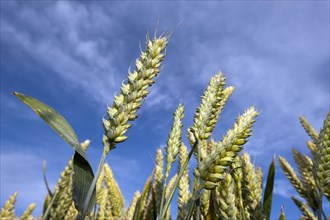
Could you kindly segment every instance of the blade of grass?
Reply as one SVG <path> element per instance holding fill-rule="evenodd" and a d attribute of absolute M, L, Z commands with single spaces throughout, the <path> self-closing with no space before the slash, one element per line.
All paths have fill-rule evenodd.
<path fill-rule="evenodd" d="M 82 148 L 81 147 L 76 134 L 70 125 L 62 115 L 61 115 L 55 110 L 51 107 L 40 101 L 36 99 L 17 92 L 12 93 L 29 107 L 40 117 L 54 130 L 71 146 L 83 157 L 87 160 L 86 156 Z"/>
<path fill-rule="evenodd" d="M 275 171 L 275 159 L 273 158 L 271 163 L 269 169 L 267 177 L 267 181 L 264 195 L 263 202 L 263 213 L 266 219 L 270 219 L 271 210 L 272 202 L 273 189 L 274 185 Z"/>

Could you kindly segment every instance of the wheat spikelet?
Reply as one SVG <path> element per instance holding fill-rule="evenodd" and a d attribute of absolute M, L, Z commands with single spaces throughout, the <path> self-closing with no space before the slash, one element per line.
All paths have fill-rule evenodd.
<path fill-rule="evenodd" d="M 304 198 L 306 198 L 306 192 L 304 187 L 302 183 L 298 177 L 298 176 L 291 166 L 287 161 L 286 159 L 280 156 L 279 155 L 279 159 L 280 165 L 284 173 L 296 190 L 299 194 L 301 196 Z"/>
<path fill-rule="evenodd" d="M 168 37 L 164 36 L 151 40 L 147 39 L 145 52 L 141 52 L 140 58 L 136 60 L 134 73 L 129 71 L 127 83 L 122 83 L 121 90 L 119 95 L 115 95 L 113 105 L 108 108 L 108 120 L 103 119 L 103 124 L 105 131 L 103 138 L 103 143 L 106 149 L 111 149 L 115 147 L 114 143 L 118 143 L 128 139 L 125 135 L 126 132 L 131 125 L 127 122 L 137 119 L 136 113 L 142 104 L 142 100 L 149 94 L 148 88 L 154 83 L 154 79 L 160 71 L 160 65 L 164 58 L 165 54 L 164 52 L 168 42 Z"/>
<path fill-rule="evenodd" d="M 248 219 L 253 219 L 256 213 L 257 207 L 259 204 L 261 200 L 259 185 L 253 164 L 251 162 L 250 156 L 246 153 L 245 152 L 242 156 L 242 164 L 243 178 L 242 187 L 243 193 L 242 191 L 243 201 L 244 206 L 246 209 L 245 214 Z"/>
<path fill-rule="evenodd" d="M 315 143 L 317 143 L 318 137 L 319 139 L 319 135 L 318 133 L 311 125 L 305 117 L 301 116 L 299 117 L 300 121 L 301 125 L 302 125 L 306 132 L 310 137 L 313 141 Z"/>
<path fill-rule="evenodd" d="M 220 209 L 220 215 L 222 219 L 236 219 L 237 215 L 237 209 L 235 203 L 235 198 L 236 200 L 235 194 L 235 190 L 234 185 L 235 187 L 234 181 L 231 176 L 230 174 L 226 174 L 225 177 L 220 183 L 219 190 L 220 188 L 220 197 L 219 201 Z"/>
<path fill-rule="evenodd" d="M 157 213 L 159 213 L 160 208 L 160 204 L 163 190 L 163 185 L 164 181 L 163 172 L 164 167 L 163 164 L 163 157 L 162 150 L 160 149 L 158 149 L 156 155 L 156 162 L 154 176 L 154 180 L 153 187 L 155 192 L 156 208 Z"/>
<path fill-rule="evenodd" d="M 321 130 L 317 144 L 317 156 L 315 162 L 315 169 L 320 189 L 323 193 L 326 191 L 330 191 L 330 110 L 324 122 L 323 128 Z"/>
<path fill-rule="evenodd" d="M 213 189 L 221 179 L 223 179 L 226 170 L 236 156 L 241 150 L 243 146 L 247 141 L 247 138 L 250 136 L 251 128 L 254 122 L 254 118 L 259 114 L 251 107 L 241 116 L 239 116 L 233 128 L 228 131 L 226 135 L 221 142 L 217 144 L 217 145 L 207 157 L 199 164 L 198 168 L 194 172 L 195 176 L 200 176 L 205 181 L 204 188 L 207 189 Z"/>
<path fill-rule="evenodd" d="M 137 204 L 138 200 L 140 199 L 141 195 L 139 191 L 138 191 L 136 192 L 135 192 L 133 197 L 129 206 L 125 211 L 124 213 L 120 219 L 122 220 L 133 219 L 133 217 Z"/>
<path fill-rule="evenodd" d="M 181 178 L 178 185 L 178 200 L 177 202 L 178 206 L 178 210 L 177 219 L 182 220 L 187 215 L 187 211 L 190 197 L 191 197 L 190 190 L 189 170 L 189 166 L 187 166 L 184 171 L 184 173 Z M 179 158 L 179 173 L 183 168 L 184 163 L 188 156 L 188 152 L 187 147 L 183 144 L 182 143 L 180 147 Z"/>
<path fill-rule="evenodd" d="M 32 213 L 34 210 L 36 206 L 36 205 L 37 204 L 34 203 L 30 204 L 26 210 L 24 212 L 20 218 L 20 220 L 33 220 Z"/>
<path fill-rule="evenodd" d="M 223 87 L 225 84 L 225 78 L 220 71 L 219 73 L 214 76 L 210 81 L 208 86 L 206 90 L 201 98 L 200 105 L 196 111 L 194 118 L 194 125 L 189 129 L 195 133 L 197 140 L 205 140 L 209 138 L 214 128 L 218 118 L 221 110 L 223 106 L 221 106 L 221 100 L 223 96 Z M 193 143 L 195 141 L 190 141 Z"/>
<path fill-rule="evenodd" d="M 175 112 L 174 115 L 173 121 L 172 128 L 167 141 L 166 152 L 166 168 L 165 179 L 167 179 L 172 165 L 175 161 L 178 154 L 181 143 L 182 133 L 182 128 L 183 124 L 182 123 L 182 119 L 184 115 L 184 109 L 181 103 L 180 103 Z"/>
<path fill-rule="evenodd" d="M 316 220 L 317 219 L 312 212 L 311 212 L 306 204 L 300 201 L 300 200 L 293 196 L 294 197 L 291 197 L 294 202 L 302 213 L 303 214 L 303 218 L 302 219 Z"/>
<path fill-rule="evenodd" d="M 104 166 L 105 175 L 104 179 L 105 181 L 105 185 L 108 191 L 108 198 L 106 206 L 106 210 L 109 210 L 110 214 L 109 215 L 117 219 L 120 215 L 121 217 L 122 210 L 124 206 L 125 201 L 121 191 L 115 179 L 111 170 L 110 166 L 106 163 Z"/>
<path fill-rule="evenodd" d="M 11 195 L 7 201 L 5 203 L 3 207 L 0 212 L 0 218 L 3 219 L 14 219 L 16 217 L 15 212 L 15 208 L 16 198 L 18 193 L 16 191 L 15 193 Z"/>

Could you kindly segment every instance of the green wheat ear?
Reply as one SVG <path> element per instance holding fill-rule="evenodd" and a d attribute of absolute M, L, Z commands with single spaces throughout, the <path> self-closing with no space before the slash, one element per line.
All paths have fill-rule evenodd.
<path fill-rule="evenodd" d="M 14 219 L 16 217 L 15 212 L 15 208 L 16 198 L 18 193 L 16 191 L 15 193 L 11 195 L 7 201 L 5 203 L 3 207 L 0 212 L 0 215 L 1 219 Z"/>
<path fill-rule="evenodd" d="M 184 116 L 184 108 L 181 103 L 180 103 L 174 113 L 172 128 L 167 141 L 166 150 L 166 166 L 165 179 L 167 179 L 172 165 L 175 161 L 180 149 L 181 142 L 182 136 L 182 129 L 183 123 L 182 125 L 182 120 Z"/>
<path fill-rule="evenodd" d="M 321 130 L 317 143 L 317 158 L 315 162 L 315 169 L 317 177 L 319 184 L 320 190 L 324 193 L 325 191 L 329 191 L 330 187 L 330 110 L 324 122 L 323 128 Z"/>
<path fill-rule="evenodd" d="M 235 186 L 234 180 L 230 174 L 226 174 L 224 178 L 220 183 L 219 189 L 220 191 L 220 213 L 221 219 L 236 219 L 237 213 L 238 211 L 236 205 Z"/>
<path fill-rule="evenodd" d="M 189 170 L 189 166 L 188 164 L 185 168 L 183 167 L 184 163 L 188 156 L 188 152 L 187 147 L 183 144 L 182 143 L 180 147 L 179 160 L 179 168 L 178 172 L 179 172 L 183 169 L 184 169 L 184 173 L 181 178 L 178 185 L 178 200 L 177 202 L 178 206 L 178 210 L 177 219 L 181 220 L 184 219 L 187 214 L 188 204 L 189 206 L 189 201 L 191 197 L 190 188 Z"/>
<path fill-rule="evenodd" d="M 111 149 L 115 147 L 115 143 L 122 142 L 127 139 L 126 132 L 131 126 L 128 121 L 134 121 L 137 117 L 137 111 L 142 105 L 142 100 L 149 94 L 148 88 L 152 86 L 156 77 L 157 77 L 160 71 L 160 67 L 165 55 L 165 51 L 168 41 L 168 36 L 162 36 L 151 40 L 147 39 L 146 46 L 147 44 L 146 50 L 140 54 L 140 58 L 136 60 L 135 69 L 132 73 L 129 70 L 127 83 L 122 83 L 120 94 L 114 96 L 114 101 L 112 106 L 108 108 L 108 119 L 103 119 L 103 124 L 105 132 L 103 138 L 103 143 L 106 149 Z"/>
<path fill-rule="evenodd" d="M 253 106 L 242 115 L 238 117 L 235 124 L 233 128 L 229 130 L 221 142 L 219 142 L 213 150 L 209 153 L 208 157 L 201 162 L 198 167 L 194 172 L 195 176 L 199 176 L 205 181 L 204 188 L 207 189 L 211 189 L 215 188 L 220 180 L 224 178 L 225 173 L 234 159 L 237 155 L 242 149 L 243 145 L 247 142 L 247 138 L 251 135 L 251 127 L 255 121 L 254 118 L 258 115 Z"/>
<path fill-rule="evenodd" d="M 34 203 L 30 204 L 26 210 L 24 212 L 20 218 L 20 220 L 32 220 L 34 219 L 32 215 L 32 213 L 34 210 L 36 206 L 36 205 L 37 204 Z"/>
<path fill-rule="evenodd" d="M 164 180 L 163 169 L 164 171 L 163 157 L 162 150 L 160 149 L 158 149 L 156 155 L 156 162 L 154 176 L 154 181 L 153 186 L 155 194 L 156 204 L 156 210 L 158 214 L 160 210 L 160 205 L 163 189 Z"/>

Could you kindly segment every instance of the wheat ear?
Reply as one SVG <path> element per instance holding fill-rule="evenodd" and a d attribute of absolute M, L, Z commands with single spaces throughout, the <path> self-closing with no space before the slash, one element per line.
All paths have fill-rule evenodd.
<path fill-rule="evenodd" d="M 135 192 L 130 204 L 120 219 L 122 220 L 133 219 L 134 214 L 137 204 L 138 200 L 140 199 L 141 195 L 139 191 Z"/>
<path fill-rule="evenodd" d="M 244 209 L 242 193 L 242 183 L 243 179 L 242 164 L 241 156 L 239 155 L 237 155 L 234 159 L 231 165 L 232 170 L 231 174 L 235 183 L 236 195 L 236 199 L 235 201 L 238 208 L 238 213 L 237 218 L 239 219 L 243 219 Z"/>
<path fill-rule="evenodd" d="M 282 169 L 284 173 L 296 190 L 299 194 L 301 196 L 304 198 L 306 198 L 306 192 L 304 187 L 296 172 L 293 169 L 286 159 L 280 156 L 279 157 L 279 162 Z"/>
<path fill-rule="evenodd" d="M 121 142 L 127 139 L 125 135 L 126 131 L 132 126 L 128 122 L 136 119 L 137 117 L 136 113 L 142 104 L 142 101 L 149 93 L 148 89 L 154 82 L 155 77 L 157 77 L 160 71 L 160 66 L 166 53 L 164 52 L 168 42 L 168 37 L 164 36 L 151 40 L 147 39 L 146 45 L 147 45 L 145 52 L 141 52 L 140 58 L 136 60 L 134 72 L 128 72 L 128 79 L 127 83 L 122 83 L 120 94 L 115 95 L 113 105 L 108 108 L 108 120 L 103 118 L 103 123 L 105 131 L 103 138 L 103 143 L 106 149 L 111 149 L 115 147 L 115 143 Z"/>
<path fill-rule="evenodd" d="M 223 94 L 223 87 L 225 84 L 225 78 L 220 71 L 219 73 L 212 77 L 206 90 L 201 98 L 200 105 L 197 109 L 194 118 L 194 125 L 190 129 L 190 131 L 194 132 L 197 139 L 201 141 L 202 140 L 207 140 L 210 136 L 214 128 L 217 121 L 218 121 L 219 115 L 224 105 L 226 100 L 222 100 L 224 95 Z M 191 143 L 195 142 L 194 140 L 190 140 Z M 190 135 L 190 139 L 194 137 Z M 227 99 L 231 95 L 228 95 Z"/>
<path fill-rule="evenodd" d="M 179 152 L 180 147 L 181 143 L 182 133 L 182 129 L 183 123 L 182 125 L 182 120 L 184 116 L 184 108 L 180 102 L 174 114 L 172 128 L 167 141 L 166 150 L 166 165 L 165 180 L 167 180 L 172 164 L 174 163 Z"/>
<path fill-rule="evenodd" d="M 321 130 L 317 144 L 317 159 L 315 162 L 315 168 L 320 189 L 324 194 L 325 191 L 329 191 L 330 187 L 330 110 L 324 122 L 323 128 Z"/>
<path fill-rule="evenodd" d="M 164 179 L 163 171 L 164 169 L 163 161 L 163 157 L 162 150 L 160 149 L 158 149 L 156 153 L 156 163 L 155 167 L 154 178 L 153 187 L 155 192 L 156 208 L 157 213 L 159 213 L 160 209 L 160 204 L 162 196 Z"/>
<path fill-rule="evenodd" d="M 253 219 L 255 214 L 256 214 L 256 209 L 261 200 L 261 196 L 259 195 L 260 191 L 255 171 L 254 166 L 251 162 L 251 160 L 249 154 L 245 153 L 242 156 L 243 179 L 242 188 L 243 202 L 245 209 L 245 216 L 249 219 Z"/>
<path fill-rule="evenodd" d="M 26 210 L 24 212 L 20 218 L 20 220 L 33 220 L 32 212 L 33 212 L 36 206 L 36 205 L 37 204 L 34 203 L 30 204 Z"/>
<path fill-rule="evenodd" d="M 105 173 L 104 181 L 105 179 L 105 184 L 108 190 L 108 198 L 106 210 L 112 211 L 111 212 L 111 216 L 114 218 L 119 218 L 121 215 L 124 204 L 125 203 L 124 198 L 118 184 L 115 179 L 113 175 L 112 171 L 109 165 L 105 163 L 104 167 Z"/>
<path fill-rule="evenodd" d="M 15 193 L 11 195 L 7 201 L 5 203 L 3 207 L 0 212 L 0 215 L 1 219 L 14 219 L 16 217 L 15 212 L 15 208 L 16 198 L 18 193 L 16 191 Z"/>
<path fill-rule="evenodd" d="M 217 186 L 217 183 L 223 178 L 226 171 L 233 160 L 242 149 L 243 145 L 247 142 L 247 138 L 251 135 L 251 127 L 255 121 L 254 119 L 258 114 L 252 106 L 241 116 L 239 116 L 233 128 L 229 130 L 223 139 L 210 153 L 207 158 L 202 161 L 194 172 L 195 176 L 200 176 L 205 181 L 204 188 L 207 189 L 212 189 Z"/>
<path fill-rule="evenodd" d="M 317 188 L 313 175 L 312 166 L 313 168 L 313 163 L 311 159 L 307 155 L 303 155 L 298 151 L 295 149 L 293 149 L 294 159 L 297 165 L 301 177 L 300 177 L 306 192 L 306 199 L 308 203 L 308 205 L 312 208 L 314 212 L 318 210 L 318 204 L 319 200 L 317 192 Z"/>
<path fill-rule="evenodd" d="M 311 212 L 306 204 L 300 201 L 300 200 L 293 196 L 294 197 L 291 197 L 294 202 L 301 212 L 303 216 L 302 220 L 303 219 L 315 220 L 317 219 L 312 212 Z"/>
<path fill-rule="evenodd" d="M 224 178 L 220 183 L 221 183 L 219 187 L 220 193 L 219 203 L 220 207 L 220 215 L 222 219 L 236 219 L 237 215 L 237 208 L 235 202 L 236 198 L 235 193 L 235 184 L 233 179 L 230 174 L 226 174 Z"/>
<path fill-rule="evenodd" d="M 75 219 L 78 213 L 78 212 L 75 207 L 74 202 L 72 202 L 64 218 L 64 220 L 70 220 Z"/>
<path fill-rule="evenodd" d="M 187 210 L 189 202 L 190 197 L 191 199 L 190 186 L 189 171 L 189 167 L 188 165 L 185 169 L 183 174 L 179 182 L 178 187 L 178 198 L 177 202 L 178 206 L 178 210 L 177 219 L 182 220 L 187 214 Z M 179 173 L 183 168 L 184 163 L 188 156 L 188 151 L 186 146 L 182 143 L 180 147 L 179 158 Z"/>
<path fill-rule="evenodd" d="M 317 143 L 318 138 L 319 134 L 318 133 L 312 126 L 305 117 L 301 116 L 299 117 L 300 121 L 301 125 L 302 125 L 306 132 L 310 137 L 313 141 L 315 143 Z"/>

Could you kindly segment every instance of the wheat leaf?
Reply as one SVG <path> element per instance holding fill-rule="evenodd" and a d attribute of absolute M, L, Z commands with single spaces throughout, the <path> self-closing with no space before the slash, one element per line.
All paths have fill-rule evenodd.
<path fill-rule="evenodd" d="M 273 158 L 268 171 L 266 186 L 264 194 L 263 205 L 263 213 L 266 218 L 266 219 L 270 219 L 271 210 L 272 202 L 273 191 L 275 174 L 275 162 L 274 158 Z"/>
<path fill-rule="evenodd" d="M 87 210 L 83 210 L 84 202 L 84 201 L 86 197 L 90 186 L 93 180 L 94 176 L 92 169 L 87 160 L 84 159 L 79 153 L 75 152 L 73 160 L 73 166 L 72 187 L 73 201 L 74 201 L 76 209 L 78 210 L 79 214 L 84 216 L 86 214 L 91 211 L 95 203 L 96 191 L 94 190 Z"/>
<path fill-rule="evenodd" d="M 77 137 L 74 131 L 65 118 L 56 111 L 51 107 L 36 99 L 17 92 L 12 93 L 17 97 L 24 103 L 28 106 L 40 117 L 54 130 L 70 145 L 84 158 L 87 160 L 87 159 L 83 150 L 81 147 Z"/>

